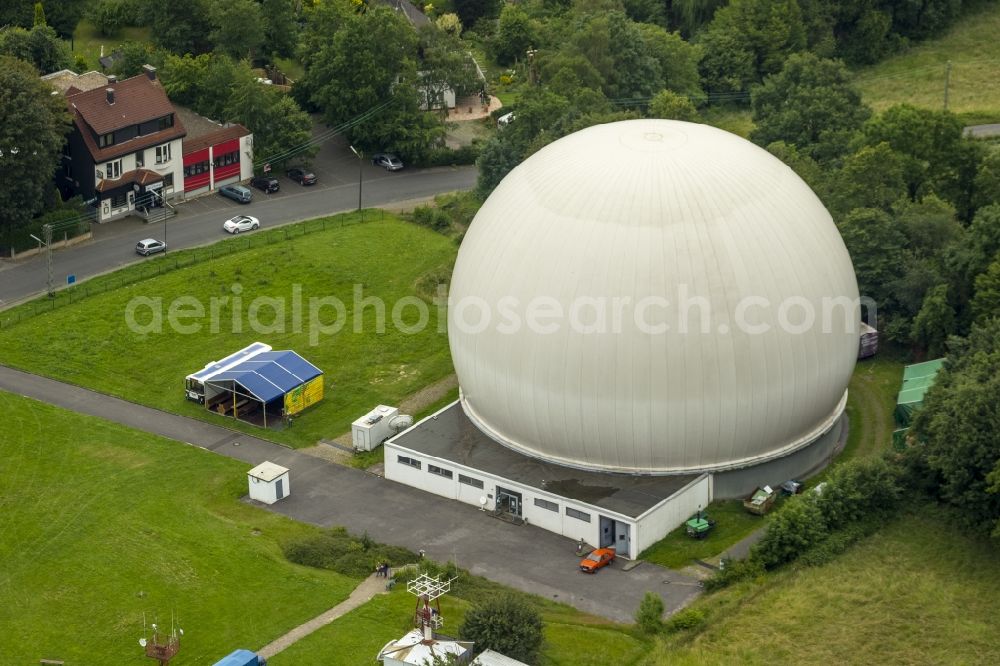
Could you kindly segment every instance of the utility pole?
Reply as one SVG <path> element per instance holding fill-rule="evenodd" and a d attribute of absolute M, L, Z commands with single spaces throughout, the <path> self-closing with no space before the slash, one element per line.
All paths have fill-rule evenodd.
<path fill-rule="evenodd" d="M 54 297 L 53 279 L 52 258 L 51 246 L 52 238 L 52 225 L 50 224 L 43 225 L 43 229 L 45 240 L 47 260 L 47 282 L 48 294 L 49 298 Z"/>
<path fill-rule="evenodd" d="M 363 174 L 363 158 L 360 152 L 355 149 L 351 144 L 349 148 L 359 160 L 359 176 L 358 199 L 358 210 L 361 215 L 361 221 L 364 221 L 363 215 L 362 202 Z"/>
<path fill-rule="evenodd" d="M 163 214 L 163 224 L 164 246 L 164 257 L 168 251 L 167 238 L 167 212 L 165 196 L 161 193 L 160 201 Z"/>
<path fill-rule="evenodd" d="M 945 80 L 944 87 L 944 110 L 948 110 L 949 95 L 949 91 L 950 75 L 952 64 L 950 60 L 946 64 Z"/>

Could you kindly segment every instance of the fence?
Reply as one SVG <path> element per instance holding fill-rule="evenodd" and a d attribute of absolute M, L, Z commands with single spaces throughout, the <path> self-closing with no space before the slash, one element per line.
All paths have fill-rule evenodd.
<path fill-rule="evenodd" d="M 0 331 L 41 314 L 50 312 L 90 297 L 119 289 L 177 270 L 215 259 L 282 242 L 322 231 L 383 219 L 385 213 L 380 210 L 369 210 L 335 217 L 316 219 L 240 236 L 233 239 L 198 248 L 172 251 L 141 263 L 58 290 L 51 299 L 43 296 L 5 311 L 0 311 Z"/>

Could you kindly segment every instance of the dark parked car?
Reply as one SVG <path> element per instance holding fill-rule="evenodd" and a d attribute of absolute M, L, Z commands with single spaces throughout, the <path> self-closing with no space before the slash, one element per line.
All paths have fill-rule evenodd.
<path fill-rule="evenodd" d="M 250 184 L 266 193 L 270 193 L 279 191 L 280 187 L 279 181 L 275 178 L 270 176 L 258 176 L 251 179 Z"/>
<path fill-rule="evenodd" d="M 240 203 L 249 203 L 252 198 L 252 192 L 247 188 L 238 184 L 234 184 L 230 185 L 226 185 L 219 188 L 219 194 Z"/>
<path fill-rule="evenodd" d="M 389 153 L 378 153 L 372 156 L 372 162 L 374 165 L 383 167 L 388 171 L 394 171 L 401 170 L 404 166 L 401 160 L 396 155 Z"/>
<path fill-rule="evenodd" d="M 302 185 L 312 185 L 317 182 L 317 178 L 312 172 L 299 168 L 292 168 L 287 171 L 287 176 L 292 180 L 297 182 Z"/>

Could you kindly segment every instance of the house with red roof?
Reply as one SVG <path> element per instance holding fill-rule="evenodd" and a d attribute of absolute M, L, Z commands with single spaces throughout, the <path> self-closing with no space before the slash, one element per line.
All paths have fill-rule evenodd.
<path fill-rule="evenodd" d="M 66 194 L 79 194 L 86 200 L 96 200 L 98 222 L 103 222 L 130 214 L 137 209 L 160 205 L 183 192 L 183 142 L 186 132 L 156 75 L 156 68 L 146 64 L 143 74 L 120 81 L 110 77 L 106 86 L 83 90 L 70 86 L 65 92 L 74 125 L 68 138 L 60 188 Z"/>

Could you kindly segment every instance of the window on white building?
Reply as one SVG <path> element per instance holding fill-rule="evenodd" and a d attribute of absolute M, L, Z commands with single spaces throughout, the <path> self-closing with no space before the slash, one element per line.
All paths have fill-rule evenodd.
<path fill-rule="evenodd" d="M 170 143 L 155 147 L 155 156 L 156 164 L 162 164 L 169 161 L 171 158 Z"/>
<path fill-rule="evenodd" d="M 453 477 L 453 471 L 441 468 L 435 465 L 429 464 L 428 467 L 428 473 L 435 474 L 441 476 L 445 478 L 452 479 Z"/>
<path fill-rule="evenodd" d="M 459 482 L 479 489 L 484 489 L 484 483 L 482 480 L 471 477 L 461 474 L 459 474 Z"/>
<path fill-rule="evenodd" d="M 559 505 L 554 502 L 539 498 L 534 498 L 534 504 L 535 506 L 555 512 L 559 512 Z"/>
<path fill-rule="evenodd" d="M 111 180 L 117 179 L 121 177 L 122 169 L 122 160 L 118 160 L 106 163 L 105 168 L 104 178 Z"/>
<path fill-rule="evenodd" d="M 568 507 L 566 507 L 566 514 L 567 516 L 575 518 L 584 522 L 591 522 L 591 518 L 590 514 Z"/>
<path fill-rule="evenodd" d="M 399 455 L 397 459 L 399 464 L 405 465 L 413 467 L 417 469 L 421 469 L 421 463 L 419 460 L 404 456 Z"/>
<path fill-rule="evenodd" d="M 137 168 L 144 166 L 144 151 L 140 150 L 135 153 L 135 163 Z"/>

